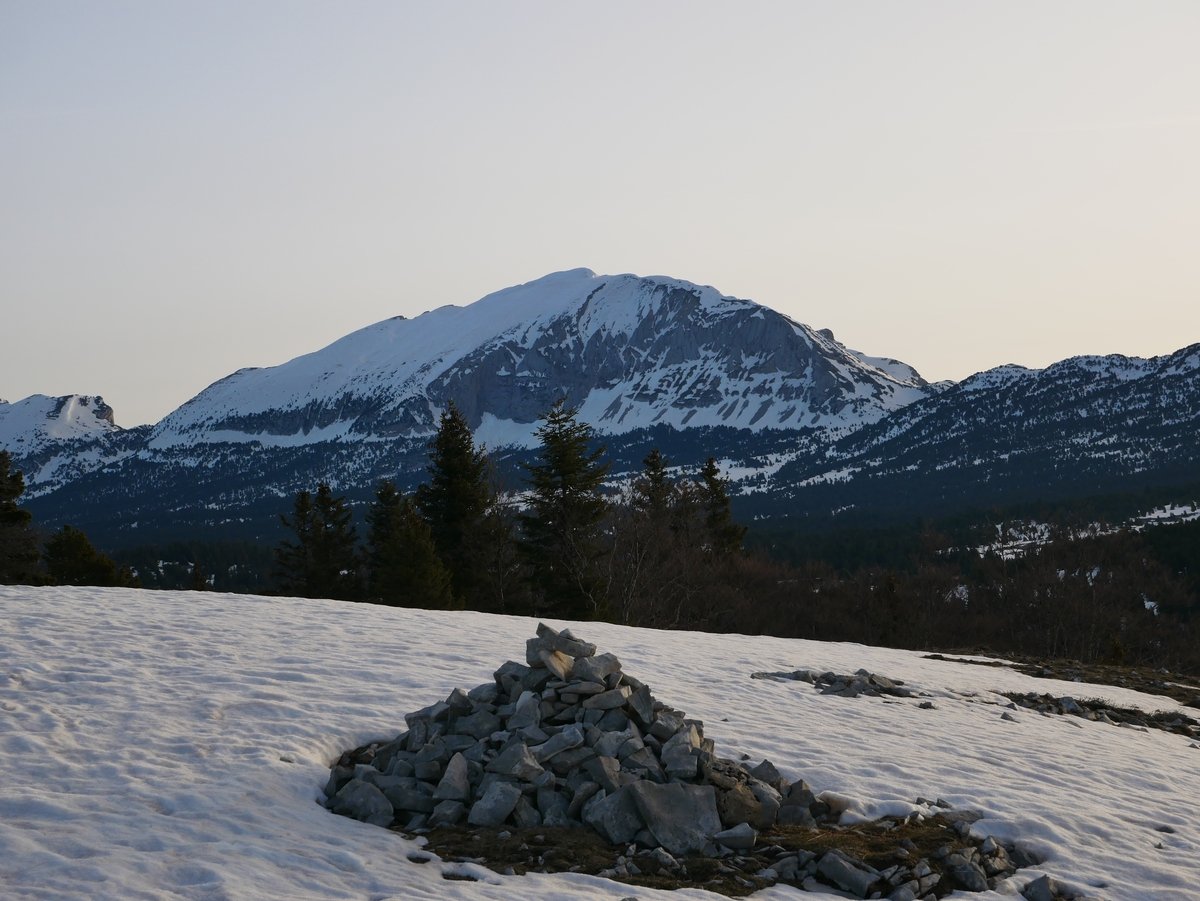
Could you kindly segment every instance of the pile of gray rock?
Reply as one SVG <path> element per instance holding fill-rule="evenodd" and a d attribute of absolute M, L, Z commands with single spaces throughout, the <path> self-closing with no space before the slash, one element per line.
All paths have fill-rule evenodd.
<path fill-rule="evenodd" d="M 1021 707 L 1049 715 L 1067 715 L 1127 728 L 1156 729 L 1200 739 L 1200 722 L 1179 713 L 1163 711 L 1148 713 L 1137 709 L 1116 707 L 1100 699 L 1076 699 L 1069 696 L 1057 697 L 1050 694 L 1005 692 L 1004 696 L 1012 702 L 1012 708 Z"/>
<path fill-rule="evenodd" d="M 525 661 L 503 663 L 491 681 L 470 690 L 454 689 L 445 699 L 405 716 L 407 729 L 392 740 L 347 752 L 335 763 L 324 791 L 330 811 L 413 834 L 445 827 L 490 830 L 588 826 L 614 847 L 614 863 L 603 875 L 624 878 L 651 856 L 662 869 L 689 856 L 751 861 L 759 880 L 833 886 L 859 897 L 885 897 L 900 901 L 937 896 L 954 888 L 985 889 L 1016 871 L 1010 847 L 959 847 L 939 862 L 915 858 L 880 870 L 837 850 L 793 852 L 763 840 L 763 832 L 784 827 L 833 828 L 839 816 L 802 781 L 788 782 L 768 760 L 754 765 L 718 757 L 700 722 L 656 700 L 647 686 L 622 671 L 620 660 L 571 634 L 539 624 L 536 637 L 527 642 Z"/>
<path fill-rule="evenodd" d="M 803 669 L 787 672 L 756 672 L 751 674 L 751 678 L 778 681 L 801 681 L 814 685 L 821 693 L 853 698 L 861 696 L 879 697 L 883 696 L 904 697 L 914 697 L 914 692 L 904 686 L 903 681 L 893 679 L 861 669 L 850 675 L 846 675 Z"/>

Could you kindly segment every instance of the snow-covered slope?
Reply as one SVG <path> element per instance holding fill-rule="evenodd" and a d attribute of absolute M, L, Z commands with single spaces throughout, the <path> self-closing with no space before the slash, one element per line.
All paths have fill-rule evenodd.
<path fill-rule="evenodd" d="M 521 657 L 536 624 L 523 618 L 397 609 L 326 601 L 108 589 L 0 587 L 0 768 L 9 777 L 0 782 L 0 896 L 9 899 L 120 901 L 127 899 L 473 899 L 548 901 L 721 899 L 704 891 L 661 892 L 576 874 L 501 877 L 476 865 L 410 861 L 419 844 L 382 829 L 332 815 L 318 804 L 330 761 L 341 751 L 403 731 L 403 714 L 488 680 L 502 661 Z M 998 690 L 1093 696 L 1148 710 L 1178 708 L 1172 701 L 1117 688 L 1038 680 L 1008 670 L 922 659 L 918 653 L 811 641 L 642 630 L 589 622 L 573 627 L 652 687 L 657 697 L 703 720 L 720 754 L 772 759 L 786 776 L 843 796 L 853 818 L 908 808 L 919 795 L 984 812 L 973 830 L 1018 842 L 1044 862 L 1021 872 L 999 891 L 953 898 L 1013 901 L 1020 886 L 1044 872 L 1087 896 L 1115 901 L 1193 901 L 1200 840 L 1191 800 L 1200 796 L 1200 753 L 1185 737 L 1006 709 Z M 751 671 L 802 668 L 851 672 L 863 666 L 928 694 L 934 709 L 919 709 L 917 700 L 821 695 L 804 683 L 751 680 Z M 837 897 L 777 886 L 753 897 L 776 901 Z"/>
<path fill-rule="evenodd" d="M 33 395 L 13 403 L 0 402 L 0 449 L 10 451 L 17 469 L 23 472 L 31 497 L 46 487 L 57 485 L 92 471 L 129 453 L 141 433 L 135 430 L 129 434 L 115 424 L 112 408 L 99 396 L 70 395 L 58 397 Z"/>
<path fill-rule="evenodd" d="M 1146 359 L 1118 355 L 1073 357 L 1039 370 L 1007 365 L 973 375 L 958 384 L 932 386 L 926 397 L 852 433 L 813 442 L 780 467 L 774 486 L 783 490 L 780 502 L 797 511 L 871 504 L 877 512 L 883 505 L 911 512 L 920 505 L 937 505 L 943 513 L 957 506 L 1004 504 L 1082 494 L 1101 495 L 1151 484 L 1192 483 L 1200 468 L 1200 343 L 1167 355 Z"/>
<path fill-rule="evenodd" d="M 69 395 L 60 397 L 33 395 L 14 403 L 0 402 L 0 446 L 14 454 L 31 455 L 54 443 L 85 440 L 120 430 L 114 423 L 113 410 L 98 396 Z"/>
<path fill-rule="evenodd" d="M 370 441 L 429 434 L 446 402 L 455 401 L 488 445 L 529 443 L 537 418 L 563 394 L 600 433 L 619 434 L 657 424 L 687 427 L 718 425 L 747 429 L 858 426 L 924 396 L 925 383 L 911 366 L 846 350 L 829 332 L 818 332 L 754 302 L 727 297 L 713 289 L 666 277 L 605 276 L 577 268 L 497 292 L 465 307 L 445 306 L 409 320 L 399 317 L 362 329 L 321 350 L 272 368 L 242 370 L 216 383 L 171 414 L 153 430 L 152 449 L 204 442 L 256 441 L 268 446 L 309 444 L 332 439 Z"/>

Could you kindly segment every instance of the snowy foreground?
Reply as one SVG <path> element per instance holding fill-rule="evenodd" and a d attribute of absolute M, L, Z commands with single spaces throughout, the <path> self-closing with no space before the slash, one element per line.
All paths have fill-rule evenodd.
<path fill-rule="evenodd" d="M 0 587 L 0 898 L 171 899 L 524 899 L 717 898 L 704 891 L 656 892 L 578 874 L 502 877 L 473 864 L 411 863 L 406 856 L 420 846 L 382 829 L 332 815 L 318 804 L 331 760 L 342 750 L 401 732 L 403 714 L 485 681 L 506 659 L 521 659 L 533 620 L 468 613 L 435 613 L 321 601 L 134 590 Z M 641 630 L 587 622 L 574 631 L 620 658 L 626 671 L 648 683 L 658 698 L 702 720 L 720 755 L 771 759 L 785 775 L 851 800 L 847 818 L 904 812 L 918 795 L 985 811 L 974 829 L 1021 842 L 1046 860 L 995 892 L 954 897 L 1015 900 L 1018 886 L 1044 872 L 1089 896 L 1116 899 L 1200 899 L 1200 752 L 1184 737 L 1014 710 L 1005 722 L 996 689 L 1094 697 L 1149 710 L 1178 708 L 1171 700 L 1114 688 L 1033 679 L 1009 671 L 922 659 L 915 653 L 845 644 Z M 805 683 L 750 680 L 750 672 L 804 667 L 848 673 L 863 667 L 930 694 L 936 709 L 920 710 L 916 700 L 825 697 Z M 828 897 L 777 885 L 754 896 L 767 899 Z M 447 881 L 442 872 L 477 876 L 481 881 Z"/>

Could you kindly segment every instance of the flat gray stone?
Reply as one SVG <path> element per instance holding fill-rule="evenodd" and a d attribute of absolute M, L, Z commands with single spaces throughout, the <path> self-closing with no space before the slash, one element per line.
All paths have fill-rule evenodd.
<path fill-rule="evenodd" d="M 640 816 L 658 844 L 674 855 L 700 852 L 713 835 L 722 829 L 717 809 L 715 789 L 711 786 L 691 785 L 676 783 L 662 785 L 646 781 L 639 781 L 626 787 L 632 794 Z"/>
<path fill-rule="evenodd" d="M 596 654 L 596 645 L 583 641 L 574 637 L 570 630 L 557 631 L 543 623 L 539 623 L 536 630 L 537 640 L 544 648 L 560 652 L 573 658 L 590 657 Z"/>
<path fill-rule="evenodd" d="M 590 710 L 607 710 L 622 707 L 633 692 L 628 686 L 620 686 L 620 687 L 593 695 L 585 699 L 582 703 L 583 708 Z"/>
<path fill-rule="evenodd" d="M 543 768 L 536 760 L 528 747 L 522 743 L 516 743 L 500 754 L 485 766 L 486 772 L 512 776 L 525 781 L 531 781 L 544 772 Z"/>
<path fill-rule="evenodd" d="M 453 726 L 454 732 L 464 735 L 468 735 L 478 740 L 486 738 L 501 728 L 501 721 L 496 715 L 485 710 L 474 713 L 457 719 Z"/>
<path fill-rule="evenodd" d="M 832 850 L 825 853 L 818 863 L 818 872 L 835 885 L 862 898 L 869 897 L 872 887 L 879 879 L 879 874 L 865 865 L 848 857 L 837 850 Z"/>
<path fill-rule="evenodd" d="M 561 752 L 578 747 L 584 744 L 585 738 L 583 728 L 577 724 L 571 724 L 542 744 L 533 748 L 532 752 L 536 761 L 543 763 Z"/>
<path fill-rule="evenodd" d="M 620 672 L 621 664 L 617 657 L 608 652 L 597 656 L 587 656 L 576 659 L 573 674 L 576 679 L 594 682 L 602 683 L 607 676 Z"/>
<path fill-rule="evenodd" d="M 513 811 L 522 794 L 520 787 L 516 784 L 505 782 L 495 782 L 490 785 L 485 793 L 471 808 L 468 818 L 468 823 L 473 826 L 484 827 L 495 827 L 501 825 Z"/>

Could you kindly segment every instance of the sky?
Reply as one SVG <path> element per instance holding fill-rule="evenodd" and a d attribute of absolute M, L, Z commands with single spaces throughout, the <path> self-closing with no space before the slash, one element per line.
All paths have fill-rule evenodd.
<path fill-rule="evenodd" d="M 1039 366 L 1079 353 L 1163 354 L 1200 340 L 1200 3 L 1184 2 L 750 2 L 404 2 L 0 0 L 0 396 L 102 394 L 124 427 L 154 421 L 238 367 L 276 365 L 377 321 L 476 298 L 563 268 L 674 276 L 766 304 L 868 353 L 903 359 L 929 379 L 960 378 L 1005 362 Z"/>

